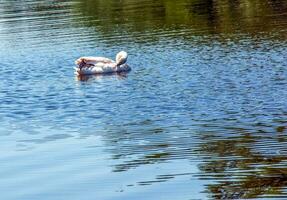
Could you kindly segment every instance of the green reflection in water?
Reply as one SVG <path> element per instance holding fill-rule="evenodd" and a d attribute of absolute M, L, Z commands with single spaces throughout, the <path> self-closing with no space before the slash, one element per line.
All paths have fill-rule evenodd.
<path fill-rule="evenodd" d="M 87 26 L 97 26 L 97 31 L 111 35 L 118 31 L 123 33 L 125 32 L 134 33 L 138 32 L 153 31 L 160 29 L 169 29 L 186 28 L 192 30 L 192 34 L 229 33 L 248 33 L 257 34 L 261 32 L 277 33 L 286 30 L 285 26 L 287 17 L 287 2 L 283 0 L 236 0 L 232 1 L 226 0 L 181 0 L 177 1 L 169 0 L 158 1 L 146 0 L 139 1 L 135 0 L 111 1 L 96 0 L 82 0 L 74 8 L 89 19 L 85 22 Z"/>
<path fill-rule="evenodd" d="M 207 192 L 211 194 L 212 198 L 219 199 L 244 199 L 264 197 L 268 196 L 273 197 L 280 197 L 282 198 L 287 195 L 285 189 L 287 185 L 287 176 L 286 163 L 287 157 L 284 151 L 273 149 L 274 153 L 269 152 L 273 145 L 283 147 L 284 143 L 279 144 L 283 136 L 278 132 L 271 136 L 265 137 L 260 134 L 250 133 L 246 130 L 237 130 L 240 136 L 234 137 L 229 137 L 215 138 L 213 134 L 209 134 L 209 141 L 200 145 L 198 152 L 203 155 L 207 155 L 203 164 L 199 167 L 202 172 L 199 176 L 201 179 L 216 180 L 216 182 L 211 184 L 207 184 Z M 259 145 L 258 142 L 262 142 L 263 146 Z M 267 154 L 261 152 L 267 151 Z M 272 139 L 275 141 L 271 143 Z"/>

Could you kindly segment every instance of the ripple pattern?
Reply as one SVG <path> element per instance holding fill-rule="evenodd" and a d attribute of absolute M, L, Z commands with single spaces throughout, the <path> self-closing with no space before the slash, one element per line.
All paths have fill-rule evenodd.
<path fill-rule="evenodd" d="M 287 198 L 286 168 L 287 92 L 287 39 L 287 5 L 285 1 L 256 0 L 252 2 L 244 0 L 233 3 L 226 1 L 194 1 L 180 0 L 175 3 L 168 0 L 157 2 L 148 0 L 106 1 L 96 0 L 30 1 L 2 0 L 0 4 L 0 55 L 1 59 L 0 102 L 0 166 L 0 191 L 3 199 L 140 199 L 222 199 Z M 105 76 L 73 77 L 73 60 L 84 55 L 101 55 L 112 57 L 122 49 L 127 50 L 132 71 L 128 74 Z"/>

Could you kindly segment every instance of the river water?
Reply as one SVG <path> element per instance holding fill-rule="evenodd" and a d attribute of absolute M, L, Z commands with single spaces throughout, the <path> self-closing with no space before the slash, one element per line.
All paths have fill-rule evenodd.
<path fill-rule="evenodd" d="M 161 1 L 145 0 L 97 0 L 61 1 L 49 0 L 35 1 L 0 0 L 0 58 L 1 62 L 0 99 L 0 182 L 1 200 L 25 200 L 38 199 L 45 200 L 134 199 L 141 200 L 158 199 L 171 200 L 261 198 L 287 198 L 287 100 L 287 2 L 283 0 L 240 0 L 234 1 L 220 0 L 165 0 Z M 128 63 L 133 69 L 127 74 L 104 76 L 76 77 L 73 72 L 74 60 L 81 56 L 105 56 L 113 58 L 122 49 L 129 53 Z"/>

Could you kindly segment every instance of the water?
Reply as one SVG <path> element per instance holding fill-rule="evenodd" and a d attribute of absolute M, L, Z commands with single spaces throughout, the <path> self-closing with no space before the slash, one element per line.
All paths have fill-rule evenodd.
<path fill-rule="evenodd" d="M 199 1 L 195 0 L 163 1 L 140 0 L 110 1 L 52 1 L 15 1 L 1 0 L 0 5 L 0 54 L 1 60 L 0 103 L 0 190 L 2 199 L 84 199 L 180 199 L 287 198 L 287 116 L 287 53 L 287 2 L 282 0 Z M 119 50 L 126 50 L 129 54 L 128 64 L 133 68 L 129 74 L 76 78 L 73 73 L 73 61 L 81 56 L 100 55 L 113 58 Z"/>

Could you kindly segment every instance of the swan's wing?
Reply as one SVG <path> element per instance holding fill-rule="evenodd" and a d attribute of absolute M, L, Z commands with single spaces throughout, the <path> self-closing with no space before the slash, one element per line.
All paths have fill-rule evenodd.
<path fill-rule="evenodd" d="M 118 70 L 118 67 L 117 67 L 115 62 L 111 63 L 107 63 L 99 62 L 91 66 L 76 67 L 75 69 L 75 73 L 81 75 L 98 74 L 110 73 L 115 72 Z"/>
<path fill-rule="evenodd" d="M 108 58 L 102 57 L 82 57 L 78 59 L 75 62 L 75 64 L 80 65 L 94 65 L 98 63 L 112 63 L 116 62 Z"/>
<path fill-rule="evenodd" d="M 86 60 L 88 64 L 94 64 L 99 62 L 104 63 L 110 63 L 114 62 L 114 61 L 108 58 L 102 57 L 85 57 Z"/>

